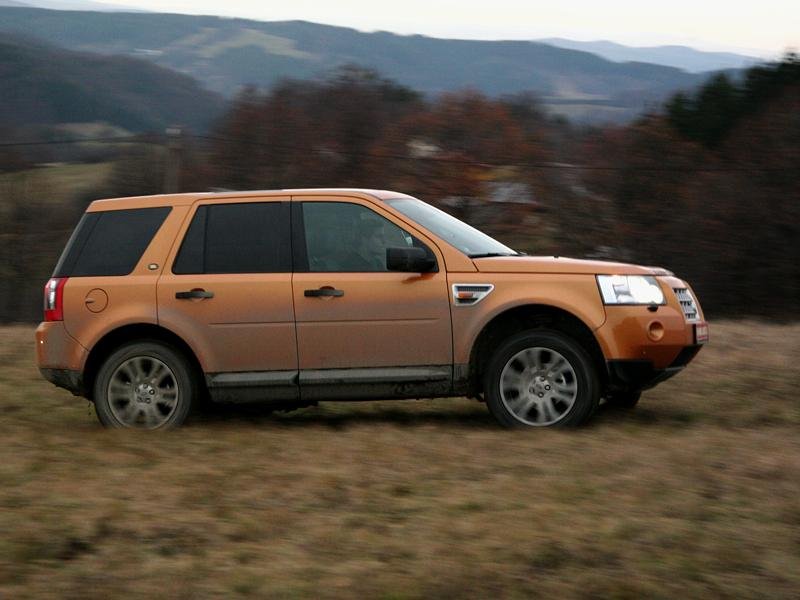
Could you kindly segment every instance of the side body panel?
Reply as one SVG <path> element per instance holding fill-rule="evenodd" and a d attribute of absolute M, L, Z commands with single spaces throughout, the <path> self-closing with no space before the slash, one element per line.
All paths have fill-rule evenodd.
<path fill-rule="evenodd" d="M 603 306 L 594 274 L 542 273 L 477 273 L 473 274 L 451 273 L 449 277 L 450 283 L 490 283 L 495 286 L 493 292 L 475 306 L 453 306 L 454 361 L 457 366 L 468 364 L 472 348 L 482 329 L 496 316 L 512 308 L 527 305 L 548 305 L 567 311 L 582 321 L 593 333 L 606 360 L 629 360 L 650 361 L 654 369 L 664 369 L 670 366 L 684 349 L 695 344 L 693 324 L 686 321 L 673 290 L 676 287 L 687 287 L 686 283 L 674 277 L 658 276 L 667 302 L 652 312 L 647 306 Z M 648 331 L 652 323 L 663 325 L 663 337 L 656 339 L 649 338 Z"/>
<path fill-rule="evenodd" d="M 604 322 L 606 317 L 594 276 L 585 274 L 449 273 L 449 284 L 493 284 L 495 289 L 476 305 L 452 306 L 454 357 L 455 365 L 468 365 L 473 346 L 482 329 L 495 317 L 515 307 L 527 305 L 547 305 L 562 309 L 576 316 L 592 330 L 599 328 Z"/>
<path fill-rule="evenodd" d="M 297 318 L 297 340 L 301 369 L 319 369 L 452 364 L 452 346 L 445 274 L 375 273 L 296 273 L 294 277 L 294 294 Z M 327 285 L 345 293 L 341 298 L 305 298 L 303 291 L 317 289 Z"/>
<path fill-rule="evenodd" d="M 297 355 L 291 299 L 290 274 L 232 274 L 176 275 L 166 272 L 158 282 L 158 310 L 159 324 L 180 336 L 193 348 L 204 371 L 213 373 L 247 371 L 297 370 Z M 175 293 L 200 288 L 214 293 L 213 299 L 176 300 Z"/>
<path fill-rule="evenodd" d="M 154 324 L 158 323 L 156 305 L 156 284 L 178 231 L 183 223 L 188 207 L 184 206 L 174 206 L 155 235 L 130 275 L 110 276 L 70 277 L 64 288 L 64 327 L 67 333 L 84 347 L 90 349 L 107 333 L 125 325 L 140 323 Z M 83 363 L 74 367 L 82 370 Z"/>
<path fill-rule="evenodd" d="M 205 373 L 264 371 L 297 371 L 297 357 L 291 289 L 291 273 L 269 273 L 173 274 L 171 267 L 178 253 L 181 242 L 197 207 L 209 203 L 215 204 L 253 202 L 289 202 L 289 197 L 272 195 L 267 197 L 249 196 L 245 198 L 228 197 L 211 201 L 202 199 L 195 203 L 177 235 L 176 239 L 158 283 L 158 321 L 160 325 L 176 333 L 192 347 Z M 195 299 L 177 299 L 176 293 L 199 289 L 213 293 L 213 298 Z"/>
<path fill-rule="evenodd" d="M 297 325 L 298 355 L 302 386 L 303 370 L 336 369 L 452 365 L 451 319 L 443 257 L 436 244 L 423 233 L 403 222 L 374 202 L 360 197 L 320 196 L 293 196 L 293 202 L 349 202 L 363 205 L 404 229 L 425 243 L 435 254 L 440 271 L 433 273 L 371 272 L 294 272 L 293 291 Z M 330 286 L 343 292 L 342 297 L 307 297 L 304 292 Z"/>

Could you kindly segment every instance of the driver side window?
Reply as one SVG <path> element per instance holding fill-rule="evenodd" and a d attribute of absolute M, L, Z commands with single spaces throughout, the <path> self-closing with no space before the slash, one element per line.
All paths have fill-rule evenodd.
<path fill-rule="evenodd" d="M 388 270 L 386 266 L 386 249 L 392 247 L 409 247 L 421 244 L 401 228 L 368 208 L 357 204 L 342 202 L 305 202 L 302 206 L 307 257 L 310 272 L 384 272 Z"/>

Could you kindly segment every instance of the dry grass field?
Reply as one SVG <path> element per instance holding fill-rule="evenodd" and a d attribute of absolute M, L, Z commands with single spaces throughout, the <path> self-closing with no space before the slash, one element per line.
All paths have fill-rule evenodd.
<path fill-rule="evenodd" d="M 287 414 L 232 409 L 202 417 L 183 430 L 158 434 L 101 430 L 87 404 L 40 379 L 33 363 L 31 326 L 0 328 L 0 598 L 236 598 L 241 597 L 470 598 L 798 598 L 800 592 L 800 325 L 729 322 L 712 324 L 712 341 L 685 373 L 644 396 L 639 408 L 628 416 L 603 410 L 591 425 L 579 430 L 510 432 L 496 428 L 482 404 L 467 400 L 323 405 Z"/>

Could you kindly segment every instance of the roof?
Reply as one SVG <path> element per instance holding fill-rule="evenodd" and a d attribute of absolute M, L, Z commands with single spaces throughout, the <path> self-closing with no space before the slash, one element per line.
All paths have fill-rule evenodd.
<path fill-rule="evenodd" d="M 293 189 L 237 191 L 217 192 L 204 192 L 125 197 L 97 200 L 91 203 L 87 211 L 113 210 L 127 208 L 144 208 L 171 205 L 169 206 L 189 205 L 200 199 L 250 198 L 284 196 L 354 196 L 382 200 L 401 197 L 411 197 L 405 194 L 388 190 L 353 188 L 299 188 Z"/>

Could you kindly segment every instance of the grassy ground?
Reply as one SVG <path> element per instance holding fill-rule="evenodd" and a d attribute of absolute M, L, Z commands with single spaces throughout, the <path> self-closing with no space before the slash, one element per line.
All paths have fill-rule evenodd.
<path fill-rule="evenodd" d="M 627 417 L 604 410 L 589 427 L 574 431 L 506 432 L 495 427 L 482 405 L 469 400 L 325 405 L 282 416 L 240 411 L 205 417 L 191 427 L 166 434 L 100 430 L 86 403 L 41 381 L 33 365 L 31 327 L 0 328 L 0 591 L 1 598 L 218 597 L 365 597 L 388 598 L 487 597 L 632 598 L 644 597 L 797 598 L 800 593 L 800 342 L 800 327 L 747 323 L 715 323 L 711 343 L 685 373 L 645 395 L 638 410 Z"/>

